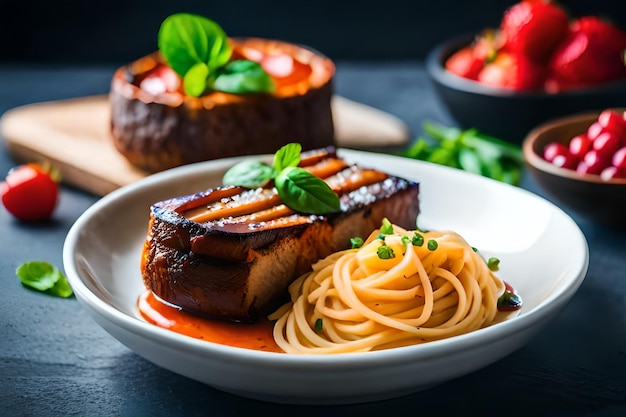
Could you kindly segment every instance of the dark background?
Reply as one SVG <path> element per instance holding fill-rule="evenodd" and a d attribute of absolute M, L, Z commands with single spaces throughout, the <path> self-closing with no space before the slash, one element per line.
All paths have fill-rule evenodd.
<path fill-rule="evenodd" d="M 371 0 L 358 1 L 318 0 L 314 2 L 277 0 L 200 1 L 196 0 L 115 0 L 98 1 L 0 0 L 0 62 L 56 64 L 123 64 L 155 50 L 157 32 L 162 20 L 170 14 L 178 12 L 193 12 L 209 17 L 221 24 L 230 36 L 253 36 L 279 39 L 309 45 L 336 60 L 422 59 L 435 44 L 455 34 L 476 33 L 483 28 L 497 26 L 505 9 L 516 2 L 509 0 L 437 0 L 433 1 Z M 626 29 L 626 0 L 564 0 L 560 3 L 574 16 L 593 14 L 609 18 L 621 27 Z"/>

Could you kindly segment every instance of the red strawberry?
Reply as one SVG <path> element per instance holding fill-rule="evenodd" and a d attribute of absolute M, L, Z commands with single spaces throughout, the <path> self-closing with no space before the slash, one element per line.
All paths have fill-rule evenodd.
<path fill-rule="evenodd" d="M 539 89 L 543 87 L 545 76 L 545 68 L 523 55 L 500 50 L 493 62 L 488 63 L 480 73 L 478 77 L 478 81 L 486 85 L 497 87 L 509 88 L 520 91 L 526 91 Z"/>
<path fill-rule="evenodd" d="M 535 1 L 534 2 L 522 1 L 512 6 L 505 11 L 500 26 L 501 33 L 504 39 L 504 48 L 517 53 L 522 54 L 539 63 L 547 63 L 553 52 L 568 33 L 569 18 L 564 10 L 552 3 Z"/>
<path fill-rule="evenodd" d="M 480 71 L 483 66 L 483 61 L 475 58 L 473 46 L 466 46 L 451 55 L 445 62 L 445 68 L 450 72 L 461 77 L 476 80 Z"/>
<path fill-rule="evenodd" d="M 492 60 L 496 53 L 497 46 L 496 43 L 496 35 L 492 30 L 487 30 L 477 37 L 473 43 L 461 49 L 454 53 L 446 60 L 445 65 L 447 70 L 455 74 L 468 79 L 477 80 L 478 75 L 488 61 Z"/>
<path fill-rule="evenodd" d="M 626 32 L 597 17 L 587 16 L 574 21 L 570 28 L 568 36 L 555 52 L 549 64 L 549 82 L 554 90 L 563 90 L 568 88 L 588 86 L 626 78 L 626 66 L 624 62 L 624 51 L 626 47 Z"/>

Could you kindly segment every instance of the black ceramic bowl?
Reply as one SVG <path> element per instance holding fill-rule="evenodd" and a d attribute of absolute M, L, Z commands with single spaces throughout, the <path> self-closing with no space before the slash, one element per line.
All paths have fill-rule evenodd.
<path fill-rule="evenodd" d="M 512 143 L 521 144 L 525 136 L 536 126 L 551 119 L 571 114 L 612 107 L 624 107 L 626 103 L 626 81 L 613 82 L 593 87 L 552 94 L 541 92 L 519 92 L 508 89 L 486 86 L 474 81 L 462 78 L 447 71 L 444 66 L 446 59 L 462 47 L 470 44 L 474 35 L 460 37 L 443 43 L 433 49 L 426 58 L 426 70 L 434 84 L 435 90 L 453 118 L 463 128 L 476 128 L 484 133 Z"/>

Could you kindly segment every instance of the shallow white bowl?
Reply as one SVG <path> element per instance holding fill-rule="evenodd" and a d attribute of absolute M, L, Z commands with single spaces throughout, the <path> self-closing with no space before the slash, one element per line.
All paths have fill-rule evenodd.
<path fill-rule="evenodd" d="M 293 355 L 263 352 L 225 346 L 192 338 L 149 324 L 140 317 L 136 307 L 137 299 L 144 289 L 139 270 L 139 259 L 148 224 L 149 206 L 159 200 L 192 193 L 220 184 L 223 173 L 240 158 L 189 165 L 157 174 L 113 192 L 99 200 L 79 218 L 68 233 L 63 252 L 65 271 L 77 297 L 98 324 L 133 351 L 159 366 L 222 390 L 248 397 L 274 402 L 308 404 L 348 404 L 392 398 L 415 392 L 480 369 L 508 355 L 524 345 L 566 305 L 583 281 L 588 267 L 588 247 L 584 236 L 573 220 L 557 207 L 529 192 L 462 171 L 400 157 L 340 149 L 340 154 L 347 159 L 420 182 L 421 210 L 419 225 L 422 229 L 445 229 L 457 231 L 486 256 L 497 256 L 501 261 L 500 276 L 516 288 L 524 300 L 524 306 L 517 317 L 478 331 L 444 340 L 413 346 L 374 352 L 334 355 Z"/>

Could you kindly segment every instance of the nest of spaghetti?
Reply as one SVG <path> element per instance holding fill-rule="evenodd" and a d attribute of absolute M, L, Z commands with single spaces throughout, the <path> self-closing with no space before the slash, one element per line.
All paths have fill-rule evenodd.
<path fill-rule="evenodd" d="M 486 327 L 517 313 L 521 305 L 521 299 L 510 286 L 496 275 L 494 258 L 487 260 L 457 232 L 407 230 L 383 221 L 383 226 L 354 248 L 334 253 L 314 264 L 311 271 L 299 277 L 289 288 L 290 301 L 268 317 L 275 321 L 274 338 L 284 352 L 324 354 L 371 351 L 418 344 L 460 335 Z"/>

